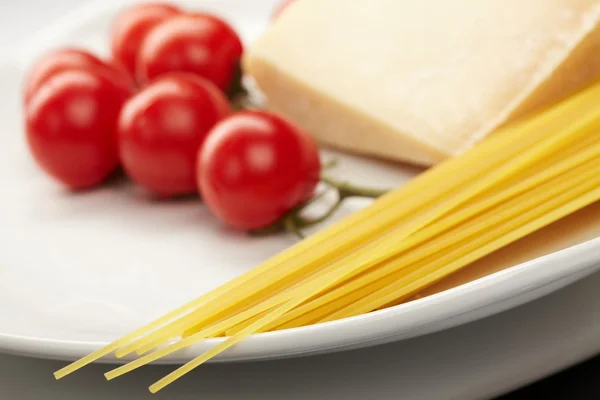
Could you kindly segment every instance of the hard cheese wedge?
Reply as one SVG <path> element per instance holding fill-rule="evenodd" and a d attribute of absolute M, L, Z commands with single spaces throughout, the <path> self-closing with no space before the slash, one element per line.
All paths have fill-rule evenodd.
<path fill-rule="evenodd" d="M 258 40 L 244 60 L 245 69 L 251 74 L 266 97 L 270 108 L 285 114 L 316 136 L 323 143 L 341 149 L 388 159 L 431 165 L 467 149 L 502 125 L 550 104 L 600 76 L 600 0 L 590 0 L 297 0 L 277 20 L 265 35 Z"/>

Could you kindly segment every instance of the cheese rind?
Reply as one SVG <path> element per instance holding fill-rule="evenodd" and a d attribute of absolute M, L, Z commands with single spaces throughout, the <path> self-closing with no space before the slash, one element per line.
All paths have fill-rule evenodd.
<path fill-rule="evenodd" d="M 367 2 L 340 0 L 299 0 L 287 9 L 253 47 L 244 60 L 245 68 L 254 78 L 266 96 L 270 107 L 287 115 L 316 136 L 322 143 L 353 152 L 431 166 L 449 156 L 459 154 L 501 126 L 552 103 L 600 76 L 600 1 L 596 0 L 405 0 L 371 0 Z"/>

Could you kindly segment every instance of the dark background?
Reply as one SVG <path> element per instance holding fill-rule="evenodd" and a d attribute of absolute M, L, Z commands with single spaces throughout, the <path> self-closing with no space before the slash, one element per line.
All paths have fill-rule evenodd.
<path fill-rule="evenodd" d="M 549 378 L 497 399 L 498 400 L 544 399 L 551 398 L 550 396 L 558 400 L 577 400 L 600 399 L 600 356 Z"/>

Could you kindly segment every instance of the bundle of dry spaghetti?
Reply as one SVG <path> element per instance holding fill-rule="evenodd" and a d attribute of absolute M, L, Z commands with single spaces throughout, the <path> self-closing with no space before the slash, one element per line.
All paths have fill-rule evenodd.
<path fill-rule="evenodd" d="M 427 171 L 406 185 L 380 198 L 371 205 L 295 245 L 245 274 L 57 372 L 55 377 L 60 378 L 102 357 L 114 353 L 120 358 L 135 351 L 140 355 L 138 359 L 107 373 L 107 378 L 112 379 L 209 337 L 227 336 L 223 341 L 201 356 L 176 370 L 150 387 L 154 393 L 253 333 L 292 328 L 355 316 L 399 303 L 430 285 L 477 260 L 600 199 L 600 84 L 596 84 L 549 109 L 503 130 L 466 153 Z"/>

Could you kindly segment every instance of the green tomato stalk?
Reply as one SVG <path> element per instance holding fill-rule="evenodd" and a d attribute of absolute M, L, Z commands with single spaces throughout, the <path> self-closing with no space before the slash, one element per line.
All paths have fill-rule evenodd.
<path fill-rule="evenodd" d="M 306 237 L 303 230 L 322 223 L 331 217 L 341 206 L 346 199 L 354 197 L 370 198 L 375 199 L 387 193 L 389 190 L 384 190 L 362 187 L 344 181 L 340 181 L 323 175 L 321 181 L 337 191 L 337 201 L 321 216 L 314 218 L 303 217 L 302 212 L 308 207 L 323 196 L 326 192 L 322 192 L 309 201 L 295 208 L 282 217 L 281 219 L 270 226 L 262 229 L 249 232 L 253 236 L 265 236 L 285 232 L 289 233 L 301 239 Z M 337 163 L 333 162 L 326 165 L 324 169 L 328 169 Z"/>

